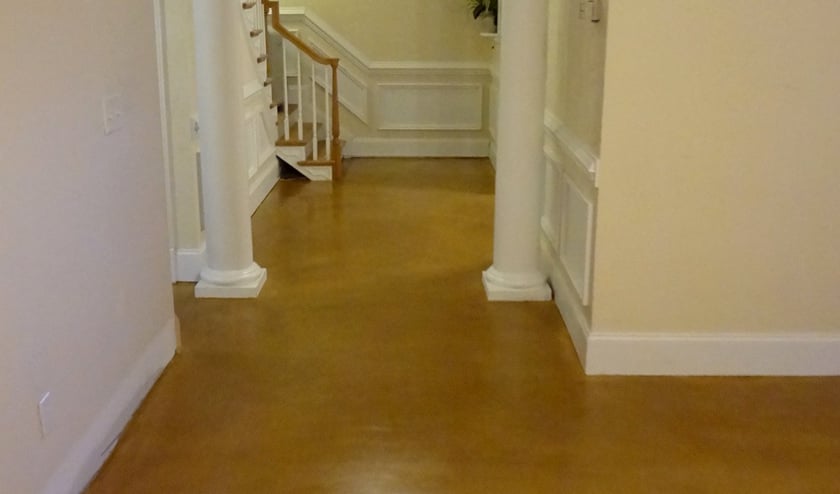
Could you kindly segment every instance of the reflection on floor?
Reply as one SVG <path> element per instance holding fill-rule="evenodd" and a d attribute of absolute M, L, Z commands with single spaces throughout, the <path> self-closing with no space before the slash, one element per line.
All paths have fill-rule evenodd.
<path fill-rule="evenodd" d="M 176 285 L 177 311 L 181 319 L 184 347 L 147 399 L 88 493 L 334 493 L 341 494 L 414 493 L 713 493 L 840 492 L 840 379 L 585 378 L 557 312 L 552 303 L 490 304 L 484 301 L 480 272 L 491 263 L 493 169 L 483 160 L 357 160 L 349 162 L 344 183 L 281 182 L 254 216 L 255 257 L 270 273 L 261 298 L 247 301 L 193 300 L 192 285 Z"/>

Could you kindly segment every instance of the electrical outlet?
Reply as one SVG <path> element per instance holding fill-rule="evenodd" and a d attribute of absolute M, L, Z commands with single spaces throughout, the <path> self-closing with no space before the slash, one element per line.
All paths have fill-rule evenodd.
<path fill-rule="evenodd" d="M 102 102 L 104 125 L 104 131 L 105 135 L 110 135 L 123 128 L 125 119 L 123 99 L 122 94 L 116 94 L 104 97 Z"/>
<path fill-rule="evenodd" d="M 39 401 L 38 406 L 38 413 L 42 438 L 46 438 L 52 426 L 51 407 L 50 396 L 51 396 L 50 392 L 46 392 Z"/>

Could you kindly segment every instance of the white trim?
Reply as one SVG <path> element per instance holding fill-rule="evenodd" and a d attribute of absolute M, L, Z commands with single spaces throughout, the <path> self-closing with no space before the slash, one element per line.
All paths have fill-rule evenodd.
<path fill-rule="evenodd" d="M 585 363 L 586 373 L 592 375 L 604 374 L 623 375 L 755 375 L 778 376 L 831 376 L 840 375 L 840 334 L 812 332 L 808 333 L 649 333 L 594 332 L 589 335 Z"/>
<path fill-rule="evenodd" d="M 586 174 L 597 187 L 597 171 L 600 163 L 600 159 L 594 151 L 584 142 L 571 131 L 558 117 L 548 110 L 545 110 L 544 123 L 546 132 L 553 141 L 555 145 L 569 153 L 574 160 L 575 164 Z M 558 162 L 563 162 L 555 153 L 551 146 L 546 146 L 545 150 L 546 154 L 550 156 L 553 161 Z"/>
<path fill-rule="evenodd" d="M 175 263 L 176 281 L 189 282 L 195 282 L 199 280 L 201 270 L 206 266 L 207 260 L 206 243 L 203 239 L 200 248 L 190 248 L 178 249 L 174 251 Z"/>
<path fill-rule="evenodd" d="M 268 156 L 257 170 L 249 179 L 249 198 L 250 214 L 253 215 L 279 180 L 280 176 L 279 169 L 279 165 L 274 147 L 270 148 Z"/>
<path fill-rule="evenodd" d="M 174 253 L 176 247 L 177 227 L 174 193 L 174 170 L 172 164 L 172 151 L 170 139 L 171 127 L 168 104 L 168 93 L 165 42 L 165 24 L 163 16 L 162 0 L 154 0 L 153 4 L 156 39 L 156 58 L 158 73 L 159 103 L 160 111 L 162 142 L 162 155 L 165 183 L 168 242 L 170 254 L 170 279 L 173 283 L 177 281 L 176 265 Z"/>
<path fill-rule="evenodd" d="M 489 140 L 485 138 L 402 138 L 358 137 L 349 142 L 343 153 L 345 157 L 487 157 L 489 149 Z"/>
<path fill-rule="evenodd" d="M 476 131 L 482 130 L 484 121 L 484 85 L 479 83 L 433 82 L 381 82 L 376 85 L 378 95 L 377 100 L 377 117 L 379 130 L 453 130 Z"/>
<path fill-rule="evenodd" d="M 549 279 L 554 293 L 554 302 L 561 314 L 567 330 L 570 336 L 580 361 L 585 369 L 587 354 L 587 345 L 590 333 L 590 328 L 588 318 L 576 295 L 575 290 L 564 268 L 557 260 L 558 256 L 553 250 L 550 239 L 544 231 L 541 240 L 541 247 L 543 258 L 548 264 Z"/>
<path fill-rule="evenodd" d="M 76 442 L 65 456 L 64 460 L 51 476 L 41 494 L 61 494 L 82 492 L 112 451 L 122 431 L 133 414 L 174 355 L 177 344 L 177 319 L 174 315 L 157 333 L 146 347 L 139 358 L 134 362 L 106 405 L 97 415 L 83 436 Z"/>
<path fill-rule="evenodd" d="M 254 263 L 245 269 L 227 270 L 216 270 L 205 267 L 201 272 L 201 278 L 195 287 L 194 293 L 196 298 L 232 298 L 236 299 L 257 298 L 267 279 L 267 270 Z"/>
<path fill-rule="evenodd" d="M 552 290 L 545 277 L 541 272 L 523 276 L 518 273 L 504 273 L 492 267 L 482 273 L 482 280 L 488 301 L 494 302 L 501 301 L 515 302 L 534 301 L 549 301 L 552 297 Z"/>
<path fill-rule="evenodd" d="M 563 192 L 561 199 L 564 213 L 562 217 L 558 250 L 559 258 L 567 273 L 583 305 L 587 307 L 590 303 L 591 293 L 592 263 L 594 238 L 594 214 L 595 208 L 593 200 L 589 197 L 565 173 L 560 176 Z M 570 221 L 572 208 L 570 202 L 575 196 L 585 206 L 586 212 L 585 238 L 583 248 L 583 266 L 574 266 L 567 254 L 570 247 L 569 237 Z M 580 274 L 580 280 L 575 279 L 575 274 Z"/>

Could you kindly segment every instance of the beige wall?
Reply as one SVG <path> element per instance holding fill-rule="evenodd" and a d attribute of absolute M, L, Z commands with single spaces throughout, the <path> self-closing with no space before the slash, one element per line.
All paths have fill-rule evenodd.
<path fill-rule="evenodd" d="M 597 229 L 593 331 L 840 331 L 840 192 L 840 147 L 837 143 L 840 132 L 840 32 L 835 24 L 840 17 L 840 1 L 822 0 L 799 2 L 776 0 L 703 1 L 637 0 L 611 3 Z"/>
<path fill-rule="evenodd" d="M 197 140 L 193 138 L 192 127 L 192 118 L 197 116 L 194 32 L 192 12 L 192 1 L 180 0 L 164 0 L 167 98 L 169 133 L 169 142 L 175 186 L 175 199 L 176 247 L 180 249 L 195 249 L 201 247 L 202 239 L 199 204 L 199 189 L 196 153 L 198 149 Z"/>
<path fill-rule="evenodd" d="M 292 0 L 280 3 L 285 7 L 299 6 L 309 8 L 328 23 L 372 61 L 488 61 L 490 56 L 490 44 L 478 35 L 481 26 L 470 15 L 466 0 L 359 0 L 352 2 L 345 0 Z"/>
<path fill-rule="evenodd" d="M 38 493 L 92 424 L 149 342 L 174 317 L 167 254 L 167 232 L 153 13 L 152 2 L 118 2 L 91 0 L 84 2 L 47 1 L 38 8 L 22 8 L 6 1 L 0 9 L 0 64 L 4 69 L 0 82 L 0 271 L 0 481 L 4 493 Z M 107 138 L 103 133 L 102 96 L 122 91 L 126 116 L 125 128 Z M 36 410 L 41 395 L 50 390 L 53 421 L 50 434 L 42 440 Z"/>
<path fill-rule="evenodd" d="M 607 23 L 608 2 L 604 1 L 602 20 L 596 23 L 578 17 L 578 2 L 565 0 L 549 0 L 548 41 L 547 108 L 569 127 L 571 131 L 596 153 L 600 147 Z"/>

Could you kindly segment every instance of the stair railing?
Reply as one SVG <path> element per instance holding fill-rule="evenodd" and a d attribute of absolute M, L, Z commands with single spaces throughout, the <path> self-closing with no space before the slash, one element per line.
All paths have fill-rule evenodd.
<path fill-rule="evenodd" d="M 270 10 L 272 27 L 281 35 L 282 42 L 281 47 L 284 78 L 282 78 L 284 102 L 283 107 L 284 117 L 284 129 L 286 140 L 290 135 L 290 109 L 288 73 L 289 63 L 287 59 L 287 43 L 296 48 L 294 64 L 296 68 L 298 81 L 297 102 L 298 115 L 296 132 L 298 141 L 304 142 L 303 118 L 304 114 L 303 81 L 301 69 L 301 53 L 311 60 L 311 102 L 313 160 L 318 160 L 319 148 L 317 129 L 318 122 L 317 107 L 317 64 L 322 67 L 325 112 L 324 113 L 326 135 L 325 142 L 325 155 L 332 164 L 334 178 L 340 178 L 342 173 L 342 153 L 340 137 L 340 113 L 338 85 L 338 71 L 339 59 L 324 56 L 311 47 L 281 24 L 278 2 L 266 2 L 266 8 Z"/>

